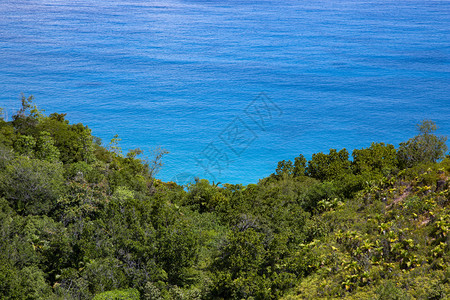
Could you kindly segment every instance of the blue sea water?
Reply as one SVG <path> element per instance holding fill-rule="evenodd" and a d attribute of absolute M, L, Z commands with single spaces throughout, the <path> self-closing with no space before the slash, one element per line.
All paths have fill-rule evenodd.
<path fill-rule="evenodd" d="M 196 176 L 220 182 L 253 183 L 273 172 L 278 161 L 302 154 L 309 158 L 314 153 L 336 148 L 356 149 L 369 146 L 373 140 L 397 144 L 415 135 L 415 124 L 424 119 L 432 119 L 439 125 L 439 134 L 450 135 L 450 1 L 416 0 L 328 0 L 324 1 L 180 0 L 155 1 L 149 0 L 1 0 L 0 5 L 0 104 L 10 116 L 19 106 L 20 93 L 35 95 L 37 105 L 48 112 L 66 112 L 69 121 L 86 123 L 105 144 L 117 133 L 122 139 L 121 144 L 124 150 L 140 147 L 150 156 L 149 150 L 160 145 L 170 151 L 158 176 L 164 180 L 177 180 L 182 184 L 187 177 Z"/>

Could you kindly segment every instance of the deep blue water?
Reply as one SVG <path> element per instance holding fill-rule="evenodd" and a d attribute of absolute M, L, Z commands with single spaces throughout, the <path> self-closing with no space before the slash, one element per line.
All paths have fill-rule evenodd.
<path fill-rule="evenodd" d="M 396 144 L 415 135 L 414 125 L 423 119 L 432 119 L 439 125 L 441 134 L 450 135 L 450 1 L 390 1 L 380 0 L 274 1 L 228 0 L 218 1 L 182 0 L 178 1 L 108 0 L 1 0 L 0 5 L 0 104 L 10 114 L 19 107 L 20 93 L 34 94 L 37 104 L 48 112 L 67 112 L 69 121 L 86 123 L 106 144 L 117 133 L 121 137 L 123 150 L 139 147 L 147 151 L 159 145 L 172 152 L 164 158 L 165 165 L 157 177 L 168 181 L 178 174 L 179 182 L 192 175 L 223 182 L 251 183 L 273 172 L 278 161 L 293 158 L 302 152 L 309 159 L 312 153 L 345 147 L 350 150 L 369 146 L 373 140 Z"/>

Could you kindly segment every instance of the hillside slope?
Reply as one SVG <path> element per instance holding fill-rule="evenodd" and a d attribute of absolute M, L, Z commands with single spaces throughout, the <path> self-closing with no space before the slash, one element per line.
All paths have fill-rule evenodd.
<path fill-rule="evenodd" d="M 0 119 L 0 299 L 318 299 L 322 298 L 387 299 L 447 299 L 450 294 L 450 207 L 450 158 L 446 156 L 446 138 L 435 135 L 436 127 L 430 120 L 419 124 L 419 134 L 398 146 L 374 143 L 367 148 L 354 150 L 351 154 L 345 149 L 314 154 L 308 162 L 301 154 L 293 160 L 280 160 L 274 174 L 250 185 L 212 184 L 203 179 L 181 186 L 155 178 L 166 151 L 158 148 L 147 160 L 142 150 L 136 148 L 123 155 L 117 135 L 106 145 L 92 135 L 90 129 L 82 124 L 70 124 L 64 114 L 54 113 L 47 116 L 32 103 L 32 98 L 23 97 L 22 107 L 10 122 Z"/>

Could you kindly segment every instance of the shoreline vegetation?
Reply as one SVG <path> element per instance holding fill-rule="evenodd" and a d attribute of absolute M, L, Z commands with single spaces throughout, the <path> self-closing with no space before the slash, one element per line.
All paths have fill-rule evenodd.
<path fill-rule="evenodd" d="M 70 124 L 63 113 L 45 114 L 33 104 L 33 97 L 22 97 L 22 107 L 9 122 L 0 118 L 0 299 L 329 299 L 338 298 L 361 299 L 449 299 L 450 291 L 450 158 L 447 154 L 446 137 L 436 135 L 437 125 L 428 119 L 417 125 L 418 134 L 396 147 L 380 142 L 353 151 L 330 149 L 328 153 L 315 153 L 308 162 L 301 154 L 291 160 L 280 161 L 274 173 L 255 184 L 212 184 L 202 178 L 184 186 L 156 179 L 155 175 L 162 164 L 165 149 L 157 149 L 152 159 L 141 159 L 143 151 L 137 148 L 123 155 L 116 135 L 106 147 L 84 124 Z"/>

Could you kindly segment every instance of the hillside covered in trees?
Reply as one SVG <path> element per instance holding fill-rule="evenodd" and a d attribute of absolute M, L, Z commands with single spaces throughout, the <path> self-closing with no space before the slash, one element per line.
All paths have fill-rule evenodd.
<path fill-rule="evenodd" d="M 315 153 L 309 162 L 302 155 L 280 162 L 272 175 L 248 186 L 225 184 L 219 186 L 202 179 L 186 186 L 154 179 L 165 150 L 159 150 L 154 158 L 146 159 L 138 148 L 123 155 L 116 136 L 107 147 L 83 124 L 71 124 L 60 112 L 47 115 L 34 106 L 31 98 L 22 98 L 22 107 L 9 122 L 0 118 L 0 299 L 325 299 L 345 297 L 351 299 L 447 299 L 450 294 L 450 207 L 450 158 L 446 156 L 446 138 L 435 134 L 436 126 L 431 120 L 418 124 L 418 135 L 400 144 L 397 150 L 393 145 L 377 143 L 352 151 L 331 149 L 328 153 Z"/>

